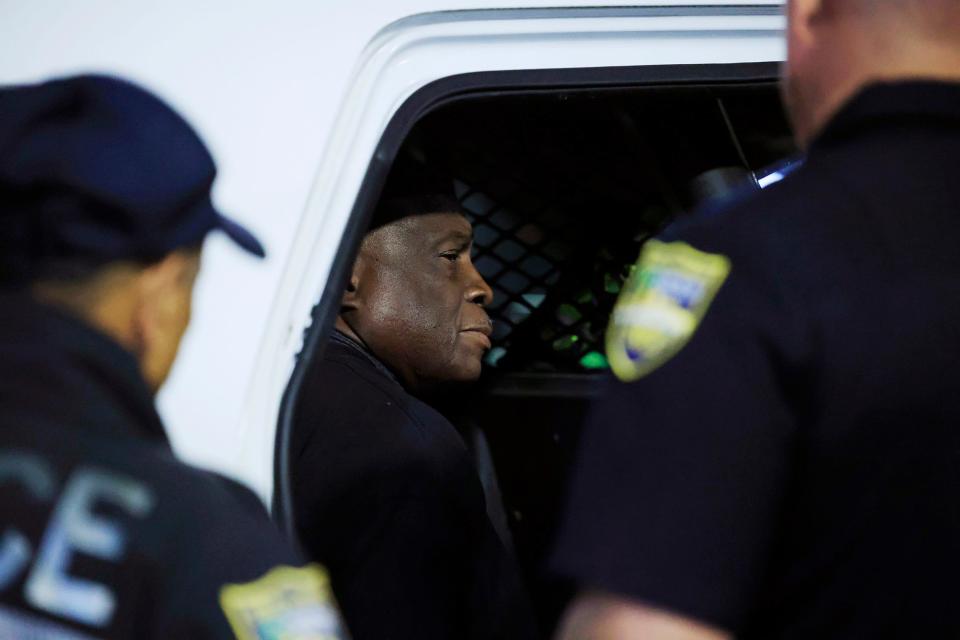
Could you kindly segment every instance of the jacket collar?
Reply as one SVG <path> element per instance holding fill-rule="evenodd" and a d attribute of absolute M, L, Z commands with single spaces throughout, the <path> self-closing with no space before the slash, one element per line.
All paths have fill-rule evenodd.
<path fill-rule="evenodd" d="M 867 86 L 845 104 L 815 140 L 813 147 L 828 146 L 854 136 L 866 130 L 891 127 L 942 124 L 960 129 L 960 83 L 929 81 L 905 81 L 892 83 L 878 83 Z"/>
<path fill-rule="evenodd" d="M 68 313 L 33 300 L 28 295 L 3 293 L 0 297 L 0 413 L 18 410 L 74 429 L 116 435 L 126 435 L 153 440 L 169 448 L 169 443 L 149 390 L 135 358 L 112 339 Z"/>

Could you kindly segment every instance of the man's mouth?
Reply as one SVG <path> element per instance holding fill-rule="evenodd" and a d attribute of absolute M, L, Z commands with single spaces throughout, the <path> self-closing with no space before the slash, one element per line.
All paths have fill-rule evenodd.
<path fill-rule="evenodd" d="M 490 336 L 492 333 L 492 327 L 488 324 L 473 326 L 461 330 L 461 334 L 463 334 L 470 337 L 483 346 L 484 350 L 489 350 L 492 346 Z"/>

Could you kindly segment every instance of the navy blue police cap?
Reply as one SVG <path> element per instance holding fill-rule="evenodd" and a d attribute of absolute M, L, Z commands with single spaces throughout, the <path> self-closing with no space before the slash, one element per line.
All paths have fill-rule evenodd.
<path fill-rule="evenodd" d="M 68 262 L 100 265 L 119 260 L 154 261 L 179 248 L 199 245 L 208 233 L 218 228 L 249 253 L 264 257 L 263 245 L 247 230 L 218 212 L 212 204 L 210 191 L 217 171 L 208 150 L 188 123 L 160 99 L 130 82 L 103 75 L 82 75 L 37 84 L 0 88 L 0 281 L 30 280 L 44 275 L 47 265 Z"/>

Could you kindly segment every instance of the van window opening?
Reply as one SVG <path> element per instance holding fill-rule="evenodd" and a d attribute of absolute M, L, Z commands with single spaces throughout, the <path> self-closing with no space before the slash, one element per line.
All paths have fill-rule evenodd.
<path fill-rule="evenodd" d="M 770 181 L 763 169 L 794 151 L 772 85 L 756 84 L 748 86 L 707 86 L 602 92 L 561 92 L 533 97 L 500 97 L 454 104 L 425 118 L 406 141 L 406 150 L 455 181 L 457 194 L 475 226 L 475 261 L 480 272 L 494 287 L 494 300 L 489 310 L 495 322 L 494 345 L 485 362 L 496 371 L 587 374 L 608 368 L 602 344 L 609 314 L 643 241 L 706 200 L 759 180 Z"/>
<path fill-rule="evenodd" d="M 552 629 L 572 591 L 545 570 L 581 422 L 607 366 L 603 337 L 611 310 L 644 241 L 705 203 L 720 201 L 742 190 L 770 186 L 796 167 L 796 152 L 779 99 L 776 64 L 764 65 L 706 65 L 698 67 L 635 69 L 635 82 L 624 82 L 624 69 L 616 70 L 617 86 L 604 86 L 605 70 L 575 70 L 546 72 L 554 86 L 522 82 L 538 72 L 473 74 L 477 86 L 462 78 L 452 80 L 457 97 L 430 96 L 414 118 L 408 114 L 384 134 L 385 157 L 412 156 L 449 179 L 474 228 L 474 262 L 495 293 L 488 309 L 495 328 L 481 383 L 461 392 L 472 400 L 439 407 L 473 445 L 492 515 L 514 547 L 545 632 Z M 317 308 L 297 369 L 323 349 L 338 307 L 341 280 L 348 271 L 388 171 L 372 165 L 354 212 L 355 237 L 345 238 L 334 276 Z M 290 533 L 284 443 L 285 422 L 297 404 L 296 372 L 284 400 L 277 437 L 274 515 Z"/>

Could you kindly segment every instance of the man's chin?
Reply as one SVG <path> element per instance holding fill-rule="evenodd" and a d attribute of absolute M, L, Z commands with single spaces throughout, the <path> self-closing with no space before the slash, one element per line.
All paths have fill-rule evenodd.
<path fill-rule="evenodd" d="M 482 372 L 482 358 L 472 353 L 468 355 L 464 354 L 460 360 L 450 373 L 448 380 L 455 383 L 468 383 L 477 381 L 480 377 Z"/>
<path fill-rule="evenodd" d="M 463 370 L 459 371 L 454 381 L 460 383 L 469 383 L 476 382 L 480 378 L 482 371 L 481 363 L 478 361 L 475 366 L 465 367 Z"/>

